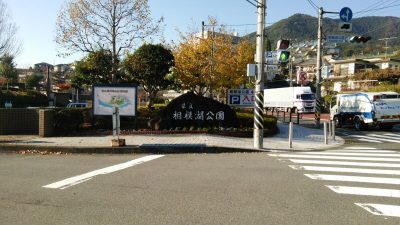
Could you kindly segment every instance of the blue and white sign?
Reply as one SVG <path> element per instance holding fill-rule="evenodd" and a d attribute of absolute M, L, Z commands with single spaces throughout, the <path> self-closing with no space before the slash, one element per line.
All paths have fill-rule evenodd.
<path fill-rule="evenodd" d="M 238 107 L 254 107 L 254 103 L 255 99 L 254 94 L 254 90 L 252 89 L 229 89 L 228 92 L 228 105 Z"/>
<path fill-rule="evenodd" d="M 340 15 L 340 19 L 345 22 L 349 22 L 352 18 L 353 14 L 352 15 L 352 10 L 350 8 L 346 7 L 345 7 L 343 8 L 342 8 L 339 14 Z"/>
<path fill-rule="evenodd" d="M 277 55 L 277 51 L 266 51 L 265 54 L 266 59 L 266 63 L 271 65 L 272 64 L 278 64 Z"/>
<path fill-rule="evenodd" d="M 349 38 L 347 36 L 343 35 L 327 35 L 327 42 L 334 43 L 343 43 L 347 42 L 347 41 Z"/>

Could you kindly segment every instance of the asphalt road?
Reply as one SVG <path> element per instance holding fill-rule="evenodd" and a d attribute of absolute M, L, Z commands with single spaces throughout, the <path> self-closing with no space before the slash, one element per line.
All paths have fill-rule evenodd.
<path fill-rule="evenodd" d="M 267 153 L 237 153 L 235 154 L 186 154 L 168 155 L 149 161 L 135 164 L 120 170 L 116 169 L 127 165 L 122 163 L 137 159 L 143 159 L 144 155 L 30 155 L 0 154 L 0 224 L 97 224 L 222 224 L 337 224 L 400 224 L 400 218 L 374 215 L 353 203 L 368 201 L 399 205 L 398 199 L 394 198 L 341 195 L 329 190 L 322 181 L 312 180 L 303 175 L 305 171 L 289 168 L 290 162 L 279 156 L 272 156 Z M 42 187 L 59 181 L 70 182 L 65 179 L 84 174 L 80 179 L 62 188 L 48 188 Z M 371 186 L 364 183 L 365 188 Z"/>

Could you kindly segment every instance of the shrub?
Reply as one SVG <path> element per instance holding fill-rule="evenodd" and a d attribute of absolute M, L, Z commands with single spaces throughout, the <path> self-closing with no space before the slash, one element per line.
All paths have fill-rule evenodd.
<path fill-rule="evenodd" d="M 0 91 L 0 107 L 4 107 L 4 103 L 7 101 L 11 101 L 12 103 L 13 108 L 24 108 L 29 106 L 36 107 L 48 106 L 48 100 L 46 96 L 37 91 L 31 91 L 33 90 L 25 92 L 19 91 Z"/>
<path fill-rule="evenodd" d="M 91 122 L 90 109 L 82 109 L 68 108 L 64 108 L 62 109 L 57 109 L 55 110 L 54 119 L 54 127 L 56 132 L 66 133 L 80 130 L 82 128 L 84 123 L 89 123 Z"/>
<path fill-rule="evenodd" d="M 253 128 L 254 126 L 254 115 L 252 112 L 252 111 L 245 112 L 241 111 L 243 112 L 236 112 L 237 117 L 239 124 L 239 128 Z M 269 129 L 276 129 L 277 119 L 278 118 L 271 116 L 268 115 L 264 116 L 264 128 Z"/>
<path fill-rule="evenodd" d="M 368 91 L 373 92 L 390 91 L 394 91 L 398 93 L 400 93 L 400 84 L 395 85 L 391 84 L 381 84 L 383 85 L 379 85 L 374 87 L 370 87 L 368 90 Z"/>
<path fill-rule="evenodd" d="M 67 108 L 59 108 L 55 109 L 54 122 L 55 131 L 58 133 L 64 134 L 78 131 L 91 126 L 85 126 L 85 124 L 90 125 L 92 121 L 91 109 Z M 138 107 L 137 117 L 121 117 L 121 129 L 132 130 L 149 130 L 148 121 L 158 115 L 159 111 L 165 107 L 165 105 L 157 105 L 152 109 L 145 107 Z M 252 110 L 235 110 L 239 125 L 239 129 L 244 130 L 252 130 L 254 126 L 254 115 Z M 93 129 L 101 129 L 112 130 L 112 120 L 111 116 L 98 116 L 94 118 L 94 125 Z M 277 118 L 272 116 L 264 116 L 264 130 L 270 134 L 273 134 L 277 132 Z M 194 126 L 193 128 L 188 128 L 188 130 L 194 130 Z"/>

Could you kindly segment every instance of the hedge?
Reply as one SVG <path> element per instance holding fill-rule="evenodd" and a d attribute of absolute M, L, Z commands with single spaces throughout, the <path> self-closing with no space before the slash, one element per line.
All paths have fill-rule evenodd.
<path fill-rule="evenodd" d="M 71 132 L 75 132 L 87 129 L 90 130 L 99 129 L 112 130 L 112 121 L 111 116 L 107 116 L 95 117 L 92 122 L 91 109 L 81 109 L 57 108 L 55 111 L 54 124 L 56 132 L 61 134 Z M 166 106 L 163 105 L 155 105 L 155 109 L 150 109 L 146 107 L 140 107 L 138 110 L 137 117 L 121 117 L 121 130 L 151 130 L 148 126 L 148 121 L 156 116 L 159 110 Z M 254 126 L 254 115 L 252 111 L 237 111 L 236 113 L 239 124 L 239 130 L 252 130 Z M 264 129 L 276 134 L 277 128 L 277 118 L 270 116 L 264 116 Z"/>
<path fill-rule="evenodd" d="M 48 101 L 47 97 L 39 92 L 35 91 L 29 91 L 25 92 L 19 91 L 0 91 L 0 108 L 4 107 L 4 103 L 7 101 L 11 101 L 13 109 L 14 108 L 23 108 L 31 106 L 32 107 L 43 107 L 48 106 Z"/>

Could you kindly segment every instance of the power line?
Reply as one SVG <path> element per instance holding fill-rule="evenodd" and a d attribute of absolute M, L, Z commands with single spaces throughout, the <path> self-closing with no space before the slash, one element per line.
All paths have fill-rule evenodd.
<path fill-rule="evenodd" d="M 312 0 L 307 0 L 310 5 L 316 10 L 320 9 L 319 8 Z"/>
<path fill-rule="evenodd" d="M 361 13 L 371 12 L 373 11 L 375 12 L 379 10 L 390 8 L 398 6 L 400 6 L 400 4 L 396 4 L 392 5 L 388 5 L 378 8 L 371 9 L 363 11 L 362 10 Z M 360 13 L 360 12 L 356 12 L 356 13 Z"/>
<path fill-rule="evenodd" d="M 378 1 L 377 1 L 369 6 L 358 12 L 355 12 L 355 14 L 365 14 L 365 11 L 368 10 L 372 9 L 373 8 L 388 2 L 389 1 L 391 0 L 380 0 Z"/>
<path fill-rule="evenodd" d="M 246 1 L 252 5 L 256 7 L 257 7 L 257 5 L 249 0 L 244 0 Z"/>
<path fill-rule="evenodd" d="M 262 5 L 260 6 L 265 8 L 266 6 L 261 3 L 257 0 L 253 0 L 253 2 L 249 0 L 244 0 L 256 7 L 258 7 L 258 5 Z"/>

